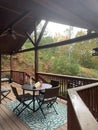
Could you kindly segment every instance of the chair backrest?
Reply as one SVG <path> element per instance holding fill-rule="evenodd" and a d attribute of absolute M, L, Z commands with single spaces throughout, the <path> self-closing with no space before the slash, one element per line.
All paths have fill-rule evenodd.
<path fill-rule="evenodd" d="M 59 92 L 59 88 L 61 87 L 57 86 L 59 87 L 54 87 L 46 89 L 45 90 L 44 98 L 50 98 L 57 97 Z"/>
<path fill-rule="evenodd" d="M 14 86 L 11 85 L 12 90 L 17 99 L 18 99 L 19 96 L 17 90 Z"/>
<path fill-rule="evenodd" d="M 51 80 L 50 85 L 51 83 L 52 87 L 56 87 L 59 86 L 59 81 L 53 80 Z"/>

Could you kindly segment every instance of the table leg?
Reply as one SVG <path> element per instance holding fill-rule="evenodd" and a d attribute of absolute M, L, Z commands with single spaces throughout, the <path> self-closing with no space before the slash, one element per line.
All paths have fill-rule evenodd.
<path fill-rule="evenodd" d="M 33 112 L 35 112 L 35 91 L 33 91 Z"/>
<path fill-rule="evenodd" d="M 25 94 L 25 90 L 23 88 L 23 96 Z"/>

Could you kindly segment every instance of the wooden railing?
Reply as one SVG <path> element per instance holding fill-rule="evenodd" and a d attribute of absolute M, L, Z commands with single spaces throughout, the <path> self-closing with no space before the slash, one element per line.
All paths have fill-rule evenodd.
<path fill-rule="evenodd" d="M 93 83 L 98 82 L 98 80 L 96 79 L 87 78 L 74 76 L 62 75 L 58 74 L 46 73 L 38 72 L 38 80 L 43 80 L 45 82 L 50 82 L 52 80 L 58 80 L 60 84 L 60 88 L 59 97 L 63 98 L 64 99 L 68 98 L 67 97 L 67 89 L 77 87 L 84 85 Z"/>
<path fill-rule="evenodd" d="M 53 79 L 54 80 L 58 80 L 60 83 L 60 91 L 59 96 L 62 98 L 66 99 L 66 92 L 68 92 L 68 99 L 67 97 L 68 105 L 68 130 L 98 130 L 98 122 L 97 124 L 98 116 L 98 100 L 97 102 L 98 94 L 98 80 L 96 79 L 92 79 L 80 77 L 75 76 L 61 75 L 46 73 L 40 73 L 39 71 L 38 76 L 38 80 L 43 80 L 43 82 L 49 82 Z M 24 84 L 28 82 L 30 77 L 27 73 L 18 71 L 11 71 L 10 74 L 12 75 L 10 75 L 13 81 L 18 83 L 20 84 Z M 3 73 L 8 73 L 7 71 Z M 35 81 L 35 80 L 33 77 L 32 79 Z"/>
<path fill-rule="evenodd" d="M 11 71 L 11 77 L 12 81 L 22 85 L 25 83 L 25 72 L 13 71 Z"/>
<path fill-rule="evenodd" d="M 15 71 L 11 71 L 11 77 L 12 81 L 22 85 L 28 83 L 29 83 L 30 75 L 25 72 Z M 35 80 L 32 76 L 32 80 L 35 81 Z"/>
<path fill-rule="evenodd" d="M 33 82 L 35 82 L 35 78 L 32 76 L 31 76 L 25 72 L 18 71 L 10 70 L 12 71 L 8 70 L 6 71 L 1 71 L 1 77 L 4 78 L 8 78 L 12 80 L 12 81 L 22 85 L 26 83 L 29 83 L 30 76 L 31 77 Z"/>
<path fill-rule="evenodd" d="M 75 88 L 69 89 L 68 92 L 69 97 L 68 100 L 68 130 L 98 130 L 98 121 L 97 123 L 98 117 L 98 100 L 97 102 L 98 94 L 98 83 L 95 83 L 91 84 Z"/>
<path fill-rule="evenodd" d="M 51 80 L 58 80 L 60 84 L 60 86 L 59 97 L 65 99 L 67 98 L 67 90 L 68 88 L 72 88 L 82 86 L 88 84 L 95 83 L 93 82 L 98 82 L 98 80 L 97 79 L 93 79 L 80 77 L 75 76 L 61 75 L 59 74 L 45 73 L 40 72 L 36 74 L 38 74 L 38 80 L 42 80 L 44 82 L 50 83 Z M 2 71 L 2 75 L 8 74 L 8 72 L 10 76 L 12 81 L 22 85 L 28 83 L 29 83 L 30 75 L 25 72 L 23 72 L 11 70 L 12 71 Z M 35 80 L 33 76 L 32 75 L 32 79 L 35 83 Z"/>
<path fill-rule="evenodd" d="M 8 70 L 6 71 L 1 71 L 1 77 L 4 78 L 8 78 L 12 81 L 22 85 L 24 84 L 29 83 L 30 75 L 25 72 L 17 71 L 10 70 L 12 71 Z M 32 80 L 35 81 L 34 77 L 32 77 Z"/>

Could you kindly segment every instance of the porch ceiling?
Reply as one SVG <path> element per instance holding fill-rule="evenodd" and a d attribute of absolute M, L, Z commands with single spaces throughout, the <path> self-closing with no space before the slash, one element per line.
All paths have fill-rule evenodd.
<path fill-rule="evenodd" d="M 73 26 L 84 28 L 89 30 L 93 30 L 98 31 L 98 1 L 96 0 L 71 0 L 0 0 L 0 50 L 1 54 L 10 54 L 20 49 L 25 41 L 26 41 L 27 37 L 25 33 L 26 32 L 28 32 L 30 34 L 34 29 L 35 25 L 35 21 L 37 21 L 36 25 L 37 24 L 43 19 L 50 21 L 56 22 Z M 15 36 L 11 35 L 13 31 L 14 35 Z"/>

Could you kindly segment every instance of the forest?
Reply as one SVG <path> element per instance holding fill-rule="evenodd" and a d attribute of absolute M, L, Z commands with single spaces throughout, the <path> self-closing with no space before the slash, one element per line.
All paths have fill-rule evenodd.
<path fill-rule="evenodd" d="M 68 75 L 85 77 L 96 78 L 98 77 L 98 57 L 96 56 L 92 56 L 92 49 L 97 47 L 98 38 L 94 39 L 93 39 L 76 43 L 73 43 L 73 44 L 50 48 L 48 49 L 43 49 L 39 50 L 38 57 L 39 68 L 38 69 L 39 72 L 43 72 L 59 74 Z M 28 51 L 30 52 L 20 53 L 13 56 L 13 70 L 26 71 L 26 72 L 31 74 L 32 76 L 34 73 L 34 51 Z M 67 32 L 65 36 L 60 34 L 61 33 L 56 33 L 53 37 L 49 35 L 47 35 L 47 31 L 45 32 L 43 37 L 41 40 L 40 45 L 56 42 L 61 41 L 67 40 L 71 38 L 71 35 L 69 35 L 70 30 L 64 30 Z M 2 55 L 2 70 L 7 70 L 10 68 L 9 65 L 9 56 Z M 24 45 L 23 45 L 22 49 L 30 48 L 34 46 L 33 45 L 28 39 Z M 78 37 L 86 34 L 86 32 L 81 30 L 80 31 L 79 30 L 75 36 L 76 37 Z M 33 36 L 32 37 L 33 39 Z"/>

